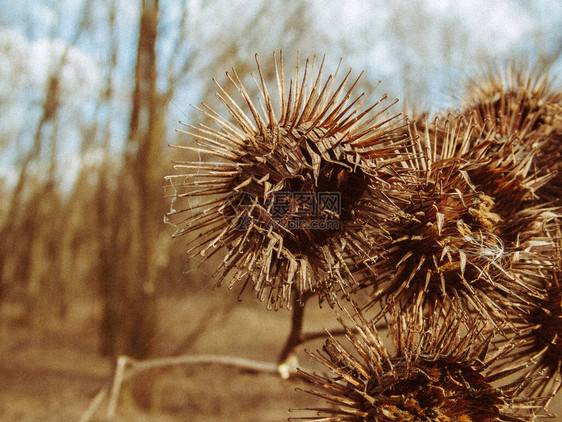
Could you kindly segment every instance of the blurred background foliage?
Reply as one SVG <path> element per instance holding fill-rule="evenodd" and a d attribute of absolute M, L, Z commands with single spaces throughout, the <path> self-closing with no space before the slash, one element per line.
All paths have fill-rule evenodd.
<path fill-rule="evenodd" d="M 299 50 L 301 57 L 326 55 L 327 71 L 332 72 L 341 56 L 344 68 L 353 67 L 355 76 L 363 69 L 362 88 L 368 91 L 381 80 L 377 93 L 400 98 L 402 108 L 437 111 L 452 104 L 452 91 L 483 66 L 515 59 L 546 64 L 556 76 L 562 67 L 562 5 L 556 0 L 393 1 L 383 0 L 318 1 L 310 0 L 188 0 L 184 1 L 44 0 L 16 2 L 4 0 L 0 2 L 0 181 L 0 315 L 3 321 L 15 321 L 33 330 L 41 330 L 47 323 L 72 319 L 72 307 L 90 307 L 96 316 L 100 353 L 112 357 L 124 353 L 140 358 L 152 353 L 153 337 L 162 327 L 157 301 L 169 296 L 191 298 L 209 283 L 210 268 L 196 268 L 185 260 L 184 241 L 170 238 L 174 230 L 162 222 L 169 205 L 164 198 L 164 179 L 175 153 L 167 145 L 193 142 L 175 132 L 179 121 L 196 124 L 202 118 L 189 104 L 217 104 L 212 77 L 225 82 L 225 71 L 234 66 L 243 79 L 255 70 L 254 53 L 258 53 L 269 78 L 274 76 L 269 62 L 273 51 L 283 50 L 287 69 L 291 70 Z"/>

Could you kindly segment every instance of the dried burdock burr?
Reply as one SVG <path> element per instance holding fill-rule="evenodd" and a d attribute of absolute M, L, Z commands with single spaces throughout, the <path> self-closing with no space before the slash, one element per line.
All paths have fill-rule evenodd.
<path fill-rule="evenodd" d="M 191 253 L 210 256 L 219 251 L 224 252 L 216 273 L 218 286 L 229 274 L 233 276 L 229 286 L 240 284 L 242 291 L 249 286 L 260 298 L 276 309 L 287 305 L 294 299 L 317 292 L 331 300 L 338 294 L 347 294 L 356 287 L 355 268 L 360 262 L 364 269 L 371 258 L 370 245 L 361 232 L 380 216 L 394 215 L 394 205 L 376 185 L 383 184 L 395 163 L 401 159 L 399 151 L 408 141 L 398 129 L 401 124 L 399 116 L 388 111 L 395 102 L 386 102 L 386 95 L 367 106 L 369 95 L 353 94 L 359 78 L 351 80 L 351 70 L 339 78 L 339 65 L 334 74 L 324 77 L 324 60 L 317 66 L 316 60 L 307 60 L 304 67 L 297 65 L 294 76 L 286 87 L 282 55 L 279 61 L 274 57 L 279 107 L 275 107 L 257 57 L 258 79 L 256 83 L 260 98 L 253 101 L 236 71 L 227 74 L 229 81 L 242 97 L 240 105 L 220 84 L 217 96 L 227 108 L 230 120 L 204 104 L 200 110 L 212 124 L 188 125 L 185 132 L 193 137 L 197 145 L 181 147 L 204 155 L 208 160 L 175 163 L 178 174 L 168 177 L 175 207 L 181 198 L 189 198 L 191 205 L 170 212 L 168 216 L 178 227 L 177 235 L 192 234 Z"/>
<path fill-rule="evenodd" d="M 347 332 L 348 346 L 332 337 L 327 340 L 322 351 L 310 354 L 331 372 L 326 376 L 301 371 L 301 375 L 313 385 L 307 392 L 326 400 L 331 406 L 305 409 L 317 413 L 312 416 L 289 419 L 295 421 L 401 422 L 406 421 L 451 422 L 471 422 L 528 421 L 533 420 L 532 401 L 520 400 L 514 397 L 509 389 L 498 388 L 494 385 L 503 378 L 502 374 L 487 377 L 484 373 L 489 363 L 487 352 L 490 338 L 483 338 L 480 333 L 484 325 L 480 319 L 465 325 L 454 313 L 436 313 L 425 319 L 418 313 L 407 312 L 393 317 L 389 324 L 389 332 L 393 346 L 386 347 L 373 321 L 368 321 L 359 312 L 354 316 L 351 324 L 340 321 Z"/>
<path fill-rule="evenodd" d="M 467 81 L 465 91 L 462 95 L 463 113 L 468 116 L 474 116 L 474 123 L 483 129 L 502 136 L 519 138 L 527 154 L 536 154 L 535 169 L 539 177 L 550 174 L 555 180 L 547 185 L 540 192 L 546 201 L 559 200 L 562 185 L 559 174 L 562 151 L 562 129 L 560 125 L 560 113 L 562 105 L 562 92 L 549 73 L 548 69 L 541 66 L 521 66 L 513 61 L 502 67 L 486 69 L 479 77 Z"/>
<path fill-rule="evenodd" d="M 539 149 L 537 159 L 537 166 L 542 172 L 546 172 L 552 174 L 552 178 L 540 189 L 539 193 L 545 200 L 560 204 L 560 200 L 562 197 L 562 104 L 561 103 L 549 105 L 546 109 L 546 114 L 544 117 L 544 123 L 532 136 L 538 140 Z"/>
<path fill-rule="evenodd" d="M 532 280 L 537 286 L 542 287 L 540 294 L 527 296 L 527 300 L 512 314 L 510 324 L 514 328 L 495 341 L 500 350 L 509 350 L 491 367 L 491 371 L 508 371 L 515 374 L 509 386 L 522 395 L 550 399 L 560 390 L 562 381 L 562 233 L 559 218 L 551 218 L 542 228 L 536 227 L 537 233 L 522 243 L 522 251 L 513 270 Z"/>
<path fill-rule="evenodd" d="M 477 123 L 482 127 L 504 135 L 511 135 L 516 134 L 525 137 L 546 123 L 547 110 L 550 105 L 562 103 L 562 94 L 549 74 L 548 69 L 543 66 L 537 65 L 533 67 L 519 64 L 515 62 L 509 62 L 503 66 L 491 67 L 484 70 L 478 76 L 467 81 L 465 91 L 461 97 L 465 114 L 475 114 Z"/>
<path fill-rule="evenodd" d="M 415 157 L 402 165 L 417 171 L 405 173 L 401 187 L 409 199 L 400 203 L 403 213 L 396 220 L 387 220 L 383 230 L 373 232 L 376 255 L 380 257 L 373 265 L 373 275 L 365 279 L 364 286 L 374 286 L 371 304 L 379 301 L 389 307 L 398 302 L 402 308 L 423 306 L 429 313 L 443 307 L 453 307 L 462 312 L 476 311 L 492 321 L 504 320 L 514 297 L 533 288 L 507 271 L 511 262 L 510 251 L 505 248 L 518 233 L 511 232 L 520 227 L 513 223 L 506 225 L 516 211 L 524 208 L 530 191 L 541 182 L 527 173 L 529 157 L 521 157 L 515 153 L 512 140 L 499 143 L 494 133 L 484 133 L 461 117 L 450 117 L 427 125 L 423 133 L 417 131 L 419 123 L 412 127 L 413 148 L 410 155 Z"/>

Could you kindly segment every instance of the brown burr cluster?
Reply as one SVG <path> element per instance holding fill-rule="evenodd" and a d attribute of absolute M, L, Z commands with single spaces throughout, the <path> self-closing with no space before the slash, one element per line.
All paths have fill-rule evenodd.
<path fill-rule="evenodd" d="M 456 422 L 530 421 L 541 415 L 562 384 L 562 301 L 561 297 L 562 227 L 560 223 L 562 184 L 562 93 L 544 69 L 506 65 L 468 81 L 456 108 L 432 116 L 404 116 L 391 110 L 395 102 L 356 93 L 359 79 L 339 70 L 325 76 L 324 61 L 306 60 L 286 82 L 282 57 L 273 59 L 276 99 L 272 97 L 257 56 L 256 95 L 249 92 L 236 72 L 228 73 L 229 87 L 218 85 L 218 96 L 227 110 L 227 117 L 203 104 L 203 123 L 185 129 L 196 144 L 179 147 L 198 159 L 175 162 L 177 173 L 167 178 L 174 205 L 168 216 L 177 227 L 177 234 L 190 237 L 190 255 L 219 256 L 215 281 L 254 291 L 258 298 L 277 310 L 313 294 L 341 308 L 352 302 L 352 315 L 344 325 L 351 348 L 330 336 L 321 352 L 311 354 L 329 370 L 328 376 L 300 372 L 313 385 L 311 393 L 325 399 L 331 407 L 310 409 L 317 414 L 293 420 L 326 421 L 415 421 Z M 386 321 L 394 349 L 389 352 L 374 324 Z"/>
<path fill-rule="evenodd" d="M 315 416 L 290 419 L 296 421 L 334 422 L 339 421 L 382 421 L 386 422 L 405 421 L 473 422 L 524 421 L 532 420 L 530 401 L 516 400 L 512 390 L 496 387 L 492 384 L 507 375 L 486 375 L 486 369 L 493 360 L 488 354 L 490 340 L 482 336 L 483 324 L 482 320 L 474 320 L 467 324 L 451 312 L 444 314 L 437 313 L 423 319 L 420 314 L 402 313 L 390 317 L 389 334 L 392 339 L 392 347 L 385 346 L 375 325 L 359 313 L 350 319 L 351 327 L 339 319 L 346 329 L 349 348 L 334 338 L 328 339 L 322 350 L 311 355 L 331 371 L 332 377 L 327 377 L 315 374 L 303 373 L 304 378 L 313 384 L 314 388 L 309 393 L 323 398 L 335 407 L 307 409 L 317 412 Z"/>

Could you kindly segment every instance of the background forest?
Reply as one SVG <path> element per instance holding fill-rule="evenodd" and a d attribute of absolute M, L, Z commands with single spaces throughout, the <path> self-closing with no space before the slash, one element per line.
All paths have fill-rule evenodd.
<path fill-rule="evenodd" d="M 225 289 L 211 292 L 212 262 L 199 267 L 185 259 L 184 241 L 170 238 L 174 231 L 163 219 L 171 204 L 165 199 L 164 176 L 170 173 L 175 151 L 167 145 L 188 143 L 178 121 L 196 125 L 203 116 L 189 105 L 216 104 L 214 78 L 224 82 L 226 71 L 234 67 L 243 80 L 255 71 L 254 54 L 258 53 L 265 69 L 274 51 L 283 50 L 290 70 L 299 50 L 301 57 L 326 56 L 327 68 L 334 69 L 339 59 L 357 75 L 364 69 L 361 88 L 368 91 L 382 80 L 378 93 L 401 99 L 397 108 L 433 112 L 453 104 L 452 92 L 483 66 L 514 59 L 547 65 L 556 76 L 562 68 L 562 4 L 555 0 L 448 1 L 324 0 L 230 0 L 24 1 L 0 0 L 0 303 L 0 417 L 4 420 L 78 420 L 99 388 L 111 379 L 116 357 L 123 354 L 138 358 L 198 353 L 221 353 L 273 361 L 289 328 L 289 313 L 266 311 L 249 298 L 241 304 Z M 286 420 L 288 408 L 309 406 L 309 397 L 296 397 L 293 386 L 276 379 L 239 376 L 225 369 L 172 369 L 162 378 L 152 374 L 131 388 L 119 414 L 122 420 L 218 420 L 245 421 Z M 313 310 L 306 323 L 321 328 L 329 310 Z M 560 411 L 560 399 L 552 410 Z"/>

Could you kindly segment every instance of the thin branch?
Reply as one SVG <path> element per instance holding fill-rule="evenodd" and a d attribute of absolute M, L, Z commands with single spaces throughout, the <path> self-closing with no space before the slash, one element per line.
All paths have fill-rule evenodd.
<path fill-rule="evenodd" d="M 298 365 L 298 361 L 294 352 L 295 348 L 303 342 L 303 334 L 304 310 L 307 300 L 313 296 L 313 292 L 304 292 L 300 294 L 294 294 L 292 302 L 292 311 L 291 326 L 289 334 L 278 359 L 278 370 L 283 379 L 288 379 L 291 375 L 295 374 Z"/>
<path fill-rule="evenodd" d="M 107 396 L 109 391 L 109 384 L 106 384 L 103 388 L 102 387 L 91 401 L 86 411 L 80 418 L 79 422 L 90 422 L 97 410 L 100 406 L 103 401 Z"/>
<path fill-rule="evenodd" d="M 184 356 L 161 358 L 146 360 L 135 360 L 128 358 L 128 363 L 130 368 L 125 379 L 128 379 L 140 372 L 155 368 L 160 368 L 169 366 L 186 365 L 219 364 L 218 365 L 230 366 L 257 373 L 266 373 L 278 375 L 277 364 L 270 362 L 266 362 L 232 356 L 216 355 L 187 355 Z"/>
<path fill-rule="evenodd" d="M 300 345 L 313 340 L 320 339 L 328 337 L 328 332 L 333 336 L 341 336 L 346 334 L 345 330 L 341 328 L 337 329 L 317 331 L 307 333 L 303 333 L 304 314 L 304 309 L 307 301 L 314 295 L 310 292 L 305 292 L 300 295 L 293 295 L 292 308 L 291 329 L 278 359 L 278 370 L 282 378 L 286 379 L 295 374 L 298 366 L 298 360 L 295 353 L 295 349 Z M 377 331 L 388 329 L 387 321 L 383 320 L 376 324 Z"/>
<path fill-rule="evenodd" d="M 293 299 L 291 321 L 291 328 L 289 334 L 278 359 L 279 364 L 283 364 L 292 353 L 297 345 L 301 343 L 303 323 L 304 321 L 304 314 L 305 300 L 300 300 L 295 297 Z"/>
<path fill-rule="evenodd" d="M 229 366 L 253 373 L 260 373 L 278 376 L 281 375 L 278 364 L 271 362 L 266 362 L 232 356 L 216 355 L 184 355 L 186 356 L 169 357 L 144 360 L 138 360 L 124 356 L 119 356 L 110 392 L 108 384 L 101 389 L 91 401 L 87 409 L 80 419 L 80 422 L 89 422 L 92 418 L 105 398 L 109 397 L 108 405 L 106 413 L 106 420 L 110 422 L 114 420 L 123 383 L 140 373 L 152 369 L 183 365 L 218 365 Z"/>
<path fill-rule="evenodd" d="M 120 393 L 124 379 L 126 366 L 130 359 L 126 356 L 120 356 L 117 360 L 117 367 L 115 372 L 114 381 L 111 390 L 109 402 L 106 415 L 106 419 L 109 421 L 113 420 L 117 406 L 118 401 Z"/>

